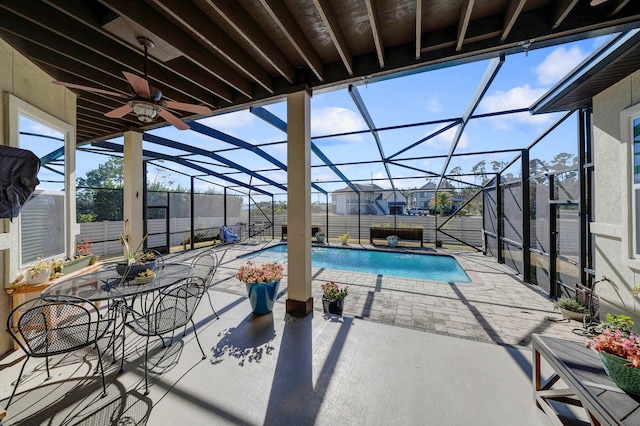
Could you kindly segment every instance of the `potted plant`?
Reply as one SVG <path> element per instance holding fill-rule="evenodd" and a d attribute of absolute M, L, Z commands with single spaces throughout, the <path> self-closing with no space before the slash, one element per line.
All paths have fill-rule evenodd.
<path fill-rule="evenodd" d="M 606 321 L 602 322 L 599 327 L 600 329 L 604 330 L 608 329 L 613 330 L 619 330 L 626 334 L 630 334 L 633 327 L 634 323 L 630 316 L 621 314 L 612 314 L 608 313 L 606 316 Z"/>
<path fill-rule="evenodd" d="M 51 266 L 51 262 L 40 257 L 37 261 L 33 263 L 28 267 L 26 275 L 26 279 L 29 285 L 35 285 L 43 283 L 49 280 L 53 272 L 53 270 Z"/>
<path fill-rule="evenodd" d="M 134 279 L 135 283 L 140 284 L 144 284 L 149 283 L 154 280 L 155 274 L 151 269 L 147 269 L 141 272 L 140 272 L 136 275 Z"/>
<path fill-rule="evenodd" d="M 234 277 L 245 284 L 252 310 L 256 315 L 263 315 L 272 312 L 273 307 L 278 291 L 280 281 L 283 275 L 283 265 L 275 263 L 256 264 L 249 260 L 245 265 L 241 266 Z"/>
<path fill-rule="evenodd" d="M 393 248 L 397 247 L 398 241 L 399 241 L 399 237 L 396 235 L 390 235 L 386 237 L 386 238 L 388 246 Z"/>
<path fill-rule="evenodd" d="M 561 298 L 557 300 L 554 304 L 554 308 L 560 311 L 565 319 L 575 319 L 583 322 L 585 316 L 588 314 L 588 307 L 583 303 L 577 299 L 573 297 L 562 296 Z"/>
<path fill-rule="evenodd" d="M 141 250 L 144 242 L 148 236 L 146 234 L 142 239 L 135 250 L 131 250 L 129 245 L 128 236 L 122 235 L 120 237 L 120 242 L 125 249 L 126 255 L 126 260 L 116 263 L 116 270 L 118 274 L 128 279 L 135 278 L 137 274 L 146 270 L 147 269 L 154 270 L 156 265 L 156 260 L 153 252 Z"/>
<path fill-rule="evenodd" d="M 315 234 L 316 240 L 319 243 L 324 243 L 325 239 L 325 234 L 321 231 L 319 231 Z"/>
<path fill-rule="evenodd" d="M 349 238 L 350 240 L 350 235 L 347 233 L 344 234 L 339 236 L 340 241 L 341 239 L 342 245 L 347 245 Z"/>
<path fill-rule="evenodd" d="M 348 286 L 340 287 L 332 281 L 321 285 L 323 293 L 323 312 L 328 313 L 342 315 L 344 304 L 344 300 L 348 294 Z"/>
<path fill-rule="evenodd" d="M 615 330 L 606 327 L 603 332 L 587 343 L 587 346 L 598 352 L 605 371 L 619 388 L 628 393 L 636 395 L 640 395 L 640 342 L 637 336 L 632 333 L 627 333 L 619 329 Z"/>

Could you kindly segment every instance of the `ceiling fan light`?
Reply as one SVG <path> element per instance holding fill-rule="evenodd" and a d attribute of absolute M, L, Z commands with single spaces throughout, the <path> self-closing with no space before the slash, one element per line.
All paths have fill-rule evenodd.
<path fill-rule="evenodd" d="M 591 0 L 590 5 L 591 6 L 597 6 L 609 0 Z"/>
<path fill-rule="evenodd" d="M 140 121 L 145 123 L 149 123 L 155 120 L 157 113 L 156 109 L 151 104 L 143 102 L 134 102 L 132 106 L 133 110 L 137 117 Z"/>

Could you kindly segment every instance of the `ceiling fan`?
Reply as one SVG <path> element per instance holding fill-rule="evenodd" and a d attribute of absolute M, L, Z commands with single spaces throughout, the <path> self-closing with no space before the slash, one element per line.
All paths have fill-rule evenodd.
<path fill-rule="evenodd" d="M 148 49 L 154 46 L 152 41 L 144 37 L 138 37 L 138 42 L 143 46 L 145 59 L 144 68 L 144 78 L 126 71 L 123 74 L 133 89 L 134 94 L 128 95 L 101 89 L 60 81 L 53 81 L 53 83 L 70 88 L 105 94 L 120 97 L 128 100 L 126 104 L 104 114 L 108 118 L 120 118 L 131 112 L 137 116 L 138 120 L 144 123 L 154 122 L 158 115 L 180 130 L 186 130 L 191 127 L 166 108 L 190 112 L 201 115 L 212 115 L 211 109 L 205 106 L 179 102 L 161 100 L 162 92 L 156 88 L 149 85 L 147 72 L 148 56 Z"/>

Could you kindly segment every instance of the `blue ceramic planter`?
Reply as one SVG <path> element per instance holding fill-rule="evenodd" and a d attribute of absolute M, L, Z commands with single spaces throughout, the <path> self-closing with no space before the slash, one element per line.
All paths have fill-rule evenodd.
<path fill-rule="evenodd" d="M 279 280 L 267 283 L 245 283 L 249 299 L 253 312 L 258 315 L 263 315 L 272 312 L 273 306 L 278 292 L 279 284 Z"/>

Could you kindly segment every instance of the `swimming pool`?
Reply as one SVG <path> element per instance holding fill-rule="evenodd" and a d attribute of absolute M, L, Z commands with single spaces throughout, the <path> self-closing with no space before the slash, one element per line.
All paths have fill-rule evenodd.
<path fill-rule="evenodd" d="M 365 250 L 319 247 L 313 246 L 312 251 L 312 267 L 343 270 L 365 273 L 457 283 L 471 283 L 472 281 L 454 257 L 443 255 L 420 254 Z M 287 248 L 286 244 L 282 244 L 239 257 L 257 262 L 268 262 L 287 263 Z"/>

